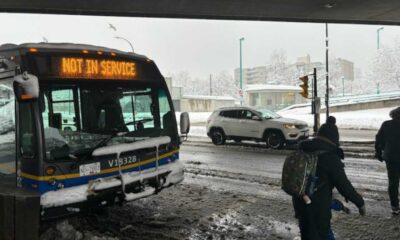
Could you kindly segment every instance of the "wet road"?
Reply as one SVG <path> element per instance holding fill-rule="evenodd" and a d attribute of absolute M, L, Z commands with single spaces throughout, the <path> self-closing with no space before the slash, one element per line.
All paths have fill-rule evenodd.
<path fill-rule="evenodd" d="M 280 175 L 285 156 L 290 150 L 276 151 L 267 150 L 262 144 L 228 144 L 224 146 L 215 146 L 205 141 L 192 140 L 181 145 L 180 157 L 186 168 L 185 179 L 181 184 L 162 191 L 156 195 L 119 206 L 112 207 L 103 212 L 80 216 L 58 222 L 51 222 L 48 226 L 43 227 L 42 240 L 63 239 L 61 240 L 74 239 L 63 235 L 68 232 L 76 236 L 80 234 L 86 240 L 102 239 L 106 240 L 125 239 L 135 239 L 146 240 L 163 239 L 178 240 L 182 239 L 197 240 L 213 239 L 218 240 L 232 239 L 279 240 L 285 239 L 292 240 L 299 235 L 290 197 L 280 189 Z M 357 145 L 348 142 L 345 146 L 346 154 L 354 156 L 345 160 L 347 174 L 366 201 L 367 216 L 360 217 L 356 208 L 350 203 L 345 203 L 351 210 L 351 214 L 333 212 L 332 227 L 338 239 L 355 239 L 366 240 L 375 239 L 396 240 L 400 239 L 400 217 L 391 217 L 386 190 L 386 177 L 384 164 L 364 156 L 366 152 L 370 155 L 372 145 Z"/>
<path fill-rule="evenodd" d="M 289 197 L 280 188 L 281 171 L 285 157 L 290 151 L 286 150 L 269 152 L 271 151 L 264 148 L 243 146 L 237 145 L 217 146 L 204 142 L 186 142 L 181 148 L 181 159 L 185 164 L 187 175 L 185 182 L 188 184 L 192 184 L 209 187 L 215 190 L 224 190 L 246 194 L 256 194 L 273 199 L 280 199 L 288 201 Z M 379 216 L 388 214 L 387 203 L 387 179 L 385 165 L 374 159 L 350 157 L 344 161 L 346 166 L 345 170 L 350 180 L 358 191 L 362 194 L 369 204 L 374 206 L 370 213 Z M 356 156 L 358 153 L 351 153 Z"/>

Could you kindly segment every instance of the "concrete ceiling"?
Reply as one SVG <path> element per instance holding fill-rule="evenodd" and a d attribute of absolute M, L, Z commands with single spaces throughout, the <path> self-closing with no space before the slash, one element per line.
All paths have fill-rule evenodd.
<path fill-rule="evenodd" d="M 250 20 L 287 21 L 304 22 L 356 23 L 375 24 L 381 24 L 400 25 L 400 0 L 394 0 L 274 0 L 0 0 L 0 12 L 43 13 L 119 16 L 178 18 L 215 19 Z"/>

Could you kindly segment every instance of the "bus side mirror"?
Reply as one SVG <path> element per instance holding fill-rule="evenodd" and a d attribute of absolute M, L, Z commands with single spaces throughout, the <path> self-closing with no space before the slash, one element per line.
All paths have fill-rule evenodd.
<path fill-rule="evenodd" d="M 186 112 L 182 112 L 180 116 L 180 132 L 184 140 L 186 140 L 188 134 L 190 129 L 190 123 L 189 114 Z"/>
<path fill-rule="evenodd" d="M 29 74 L 26 72 L 22 73 L 24 74 L 15 75 L 13 85 L 14 89 L 14 93 L 17 98 L 19 102 L 36 100 L 39 96 L 39 90 L 38 79 L 36 76 Z"/>

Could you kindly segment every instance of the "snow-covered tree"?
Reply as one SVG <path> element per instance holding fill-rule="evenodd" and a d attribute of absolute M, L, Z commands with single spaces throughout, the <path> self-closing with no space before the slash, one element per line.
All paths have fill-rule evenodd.
<path fill-rule="evenodd" d="M 391 91 L 400 89 L 400 39 L 398 38 L 393 45 L 384 46 L 378 50 L 373 59 L 371 65 L 371 71 L 367 75 L 368 81 L 370 84 L 369 88 L 377 89 L 379 84 L 379 90 L 382 92 Z"/>
<path fill-rule="evenodd" d="M 267 84 L 276 84 L 295 85 L 297 82 L 297 80 L 301 75 L 295 65 L 288 62 L 286 50 L 280 49 L 278 50 L 274 50 L 270 57 L 269 61 L 267 65 Z"/>
<path fill-rule="evenodd" d="M 223 71 L 219 73 L 215 75 L 216 76 L 212 78 L 212 84 L 211 82 L 212 88 L 212 95 L 217 96 L 228 96 L 237 97 L 239 89 L 239 86 L 237 86 L 234 80 L 233 76 L 226 71 Z"/>

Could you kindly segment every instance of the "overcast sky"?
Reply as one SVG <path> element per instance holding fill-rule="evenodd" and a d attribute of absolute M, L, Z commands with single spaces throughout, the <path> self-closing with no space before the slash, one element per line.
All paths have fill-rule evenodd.
<path fill-rule="evenodd" d="M 325 24 L 247 21 L 200 20 L 110 17 L 21 14 L 12 14 L 0 13 L 0 18 L 2 31 L 0 39 L 0 44 L 7 43 L 41 42 L 44 36 L 50 42 L 63 42 L 84 43 L 104 46 L 129 51 L 130 47 L 126 42 L 113 38 L 119 36 L 129 39 L 133 44 L 135 52 L 146 55 L 155 61 L 163 74 L 167 76 L 180 71 L 188 71 L 192 77 L 208 78 L 209 73 L 217 73 L 223 71 L 228 71 L 233 75 L 233 69 L 239 66 L 239 38 L 244 36 L 243 49 L 243 63 L 245 67 L 253 67 L 267 64 L 270 56 L 274 49 L 285 49 L 289 62 L 295 62 L 297 57 L 310 54 L 312 61 L 325 61 Z M 377 49 L 377 28 L 382 27 L 377 25 L 357 25 L 329 24 L 330 54 L 353 61 L 356 67 L 365 70 L 370 66 L 370 61 Z M 394 26 L 384 26 L 381 36 L 381 45 L 393 44 L 394 40 L 400 36 L 400 27 Z M 109 22 L 116 27 L 117 31 L 110 29 Z"/>

